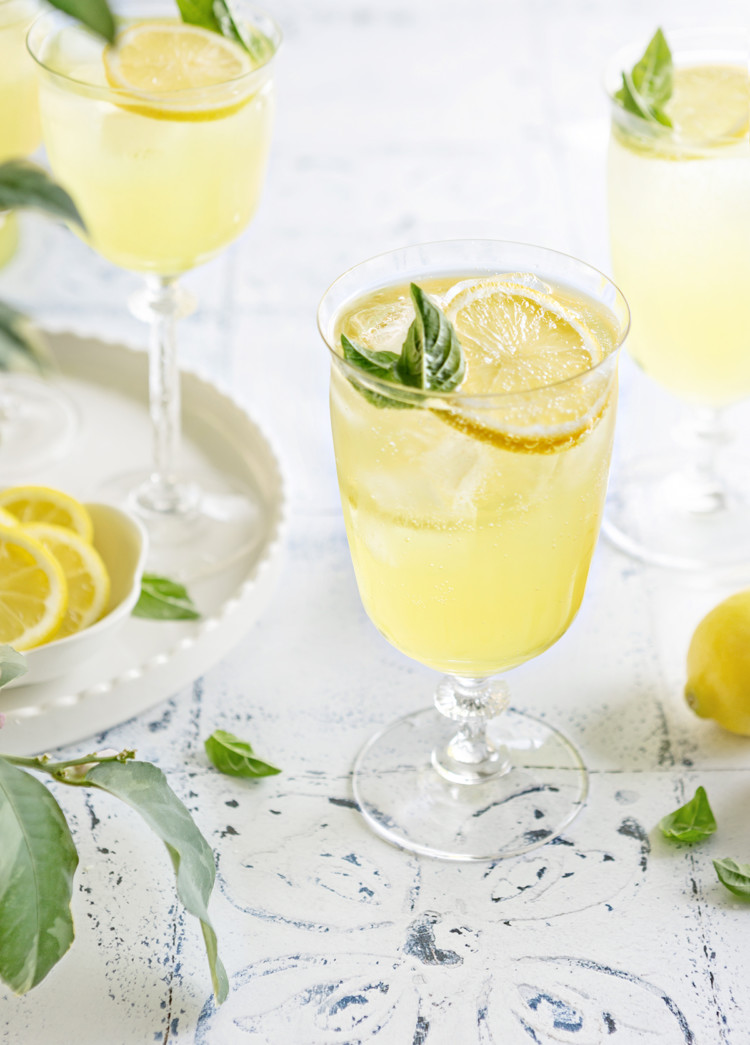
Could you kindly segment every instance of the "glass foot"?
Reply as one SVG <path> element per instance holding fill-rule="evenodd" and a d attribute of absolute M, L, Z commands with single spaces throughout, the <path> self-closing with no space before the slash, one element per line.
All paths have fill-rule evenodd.
<path fill-rule="evenodd" d="M 703 487 L 695 481 L 684 456 L 676 455 L 636 460 L 614 475 L 607 502 L 602 530 L 611 543 L 630 556 L 648 563 L 677 570 L 720 572 L 750 565 L 750 499 L 740 491 L 750 490 L 750 461 L 724 461 L 719 486 Z"/>
<path fill-rule="evenodd" d="M 62 390 L 43 378 L 14 374 L 2 374 L 0 378 L 0 479 L 23 478 L 28 482 L 29 472 L 66 456 L 79 426 L 79 417 L 76 407 Z"/>
<path fill-rule="evenodd" d="M 354 797 L 370 828 L 394 845 L 419 854 L 448 860 L 467 861 L 496 860 L 516 856 L 553 840 L 583 807 L 588 791 L 588 776 L 578 751 L 560 732 L 537 718 L 509 708 L 488 725 L 488 738 L 502 753 L 507 769 L 481 782 L 468 784 L 453 783 L 434 767 L 433 755 L 445 749 L 455 732 L 455 723 L 431 707 L 398 720 L 370 739 L 355 761 L 353 776 Z"/>
<path fill-rule="evenodd" d="M 160 489 L 147 471 L 139 471 L 117 476 L 104 483 L 100 491 L 103 498 L 123 505 L 139 516 L 149 532 L 149 554 L 146 569 L 187 584 L 231 567 L 253 551 L 262 532 L 262 500 L 255 490 L 237 481 L 233 486 L 224 477 L 220 479 L 208 472 L 190 476 L 190 480 L 181 482 L 174 488 L 174 498 L 162 498 Z"/>

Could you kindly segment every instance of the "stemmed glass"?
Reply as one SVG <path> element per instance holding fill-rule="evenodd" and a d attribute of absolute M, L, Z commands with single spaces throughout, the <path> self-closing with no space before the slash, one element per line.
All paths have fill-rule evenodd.
<path fill-rule="evenodd" d="M 53 379 L 43 380 L 38 377 L 15 372 L 0 374 L 0 476 L 5 477 L 24 475 L 37 466 L 64 454 L 77 427 L 77 417 L 74 407 Z M 26 33 L 38 10 L 34 0 L 0 0 L 0 162 L 28 157 L 37 149 L 41 140 L 35 72 L 25 46 Z M 18 235 L 15 213 L 0 210 L 0 268 L 10 259 L 16 250 Z"/>
<path fill-rule="evenodd" d="M 60 13 L 42 15 L 29 32 L 29 49 L 38 64 L 43 135 L 52 170 L 80 207 L 91 245 L 110 262 L 145 275 L 145 290 L 131 301 L 132 312 L 150 324 L 149 398 L 153 433 L 152 467 L 114 478 L 105 485 L 104 495 L 126 500 L 145 520 L 152 539 L 152 564 L 184 578 L 222 568 L 253 541 L 257 521 L 257 502 L 251 489 L 233 488 L 208 472 L 187 475 L 180 462 L 180 388 L 176 340 L 177 321 L 191 310 L 190 300 L 177 283 L 181 274 L 215 256 L 243 231 L 258 206 L 268 156 L 273 108 L 272 68 L 281 33 L 269 16 L 240 4 L 234 10 L 255 43 L 249 55 L 222 36 L 179 23 L 175 5 L 139 0 L 118 7 L 120 34 L 114 50 Z"/>
<path fill-rule="evenodd" d="M 665 33 L 673 54 L 675 74 L 670 127 L 627 112 L 614 95 L 621 88 L 623 71 L 630 71 L 643 52 L 643 44 L 626 48 L 613 57 L 605 79 L 611 102 L 611 134 L 608 164 L 609 221 L 613 271 L 632 308 L 633 324 L 627 348 L 648 376 L 686 405 L 684 422 L 675 428 L 673 448 L 651 448 L 647 457 L 628 461 L 614 473 L 603 529 L 615 544 L 637 558 L 664 566 L 688 569 L 721 569 L 750 563 L 750 460 L 734 456 L 725 422 L 725 407 L 750 399 L 750 328 L 746 317 L 750 268 L 750 50 L 747 31 L 689 30 Z"/>
<path fill-rule="evenodd" d="M 331 354 L 331 421 L 344 518 L 361 599 L 371 620 L 394 646 L 419 662 L 446 673 L 436 690 L 433 708 L 407 715 L 372 737 L 355 761 L 353 784 L 357 803 L 372 829 L 394 844 L 422 854 L 459 860 L 496 859 L 522 853 L 556 836 L 581 808 L 589 786 L 583 761 L 571 742 L 544 720 L 509 706 L 508 684 L 494 676 L 539 655 L 566 631 L 580 605 L 603 509 L 616 408 L 616 356 L 629 324 L 626 303 L 611 281 L 580 261 L 542 248 L 492 241 L 453 241 L 406 248 L 364 262 L 340 277 L 326 293 L 319 308 L 319 328 Z M 465 382 L 454 392 L 426 391 L 380 379 L 341 357 L 341 334 L 373 352 L 394 351 L 414 317 L 407 286 L 412 279 L 438 302 L 456 300 L 454 286 L 479 276 L 496 276 L 515 285 L 519 313 L 529 298 L 563 303 L 597 334 L 603 353 L 596 363 L 564 379 L 553 346 L 548 360 L 536 358 L 530 371 L 538 376 L 521 391 L 480 391 L 503 383 L 500 371 L 481 377 L 483 344 L 479 344 L 479 376 L 472 384 L 470 359 Z M 499 331 L 486 329 L 487 353 L 494 351 Z"/>

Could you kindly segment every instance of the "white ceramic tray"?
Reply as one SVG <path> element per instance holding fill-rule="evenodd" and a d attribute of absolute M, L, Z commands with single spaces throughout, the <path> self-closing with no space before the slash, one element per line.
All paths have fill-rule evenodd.
<path fill-rule="evenodd" d="M 30 754 L 83 739 L 132 717 L 177 692 L 222 658 L 253 625 L 271 594 L 280 567 L 285 514 L 284 488 L 279 464 L 263 432 L 230 396 L 193 372 L 182 372 L 184 462 L 200 471 L 208 468 L 230 491 L 239 483 L 254 489 L 259 505 L 257 542 L 222 572 L 190 583 L 190 592 L 203 616 L 196 622 L 161 622 L 130 618 L 113 646 L 56 680 L 0 691 L 0 710 L 6 717 L 1 748 L 11 754 Z M 80 412 L 80 429 L 66 456 L 29 474 L 25 479 L 0 475 L 0 486 L 23 481 L 55 485 L 83 500 L 96 500 L 97 485 L 107 477 L 148 463 L 150 455 L 150 425 L 147 403 L 147 358 L 144 352 L 67 333 L 55 333 L 48 336 L 61 370 L 60 384 Z"/>

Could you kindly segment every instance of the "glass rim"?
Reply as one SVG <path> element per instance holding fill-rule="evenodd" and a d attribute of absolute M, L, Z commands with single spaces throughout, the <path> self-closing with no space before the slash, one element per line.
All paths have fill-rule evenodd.
<path fill-rule="evenodd" d="M 474 405 L 485 408 L 519 401 L 551 391 L 571 386 L 613 366 L 630 329 L 630 311 L 626 298 L 613 279 L 594 266 L 567 253 L 521 241 L 472 238 L 428 241 L 416 243 L 376 254 L 346 269 L 328 287 L 322 296 L 317 313 L 317 325 L 319 333 L 329 352 L 332 364 L 338 366 L 347 375 L 368 389 L 405 403 L 432 401 L 436 407 L 458 403 Z M 321 312 L 328 297 L 346 279 L 361 268 L 411 250 L 443 246 L 468 246 L 472 244 L 489 245 L 538 251 L 547 256 L 571 262 L 604 281 L 612 290 L 624 311 L 623 322 L 618 328 L 613 348 L 594 365 L 572 376 L 528 389 L 503 392 L 466 393 L 457 388 L 449 391 L 416 388 L 397 382 L 384 381 L 362 370 L 346 360 L 329 340 L 322 321 Z M 378 289 L 392 284 L 392 281 L 373 285 L 371 289 Z M 414 273 L 414 278 L 429 277 L 431 273 Z M 367 294 L 367 287 L 362 287 L 362 295 Z M 480 275 L 492 276 L 489 271 Z M 610 310 L 616 320 L 618 314 Z M 575 291 L 575 286 L 565 284 Z"/>
<path fill-rule="evenodd" d="M 57 9 L 40 12 L 32 23 L 26 37 L 26 48 L 34 62 L 46 75 L 83 91 L 88 96 L 111 102 L 115 99 L 122 100 L 123 104 L 144 103 L 166 112 L 173 111 L 178 112 L 187 107 L 191 101 L 200 102 L 217 95 L 226 96 L 228 90 L 245 88 L 255 80 L 261 80 L 275 59 L 283 40 L 282 30 L 274 18 L 265 11 L 250 4 L 241 4 L 240 10 L 246 12 L 251 19 L 261 23 L 263 33 L 271 43 L 273 51 L 265 61 L 242 74 L 204 87 L 183 88 L 166 93 L 156 93 L 129 88 L 97 84 L 73 77 L 51 67 L 42 59 L 39 50 L 45 41 L 49 39 L 53 26 L 78 25 L 82 31 L 96 37 L 94 33 L 71 16 Z M 115 20 L 122 21 L 122 13 L 115 10 Z M 153 20 L 158 20 L 162 13 L 155 11 Z M 108 43 L 101 37 L 103 48 Z M 210 105 L 199 106 L 210 110 Z M 41 34 L 41 39 L 35 39 Z"/>
<path fill-rule="evenodd" d="M 731 132 L 707 138 L 695 138 L 675 135 L 673 128 L 646 119 L 625 109 L 614 96 L 622 85 L 622 74 L 641 58 L 649 39 L 638 37 L 617 48 L 606 62 L 601 78 L 601 86 L 610 104 L 613 123 L 617 123 L 627 128 L 637 137 L 681 148 L 699 151 L 723 143 L 732 144 L 738 139 Z M 746 26 L 703 25 L 662 30 L 677 65 L 689 64 L 691 58 L 696 60 L 709 55 L 715 60 L 746 67 L 750 78 L 750 34 Z"/>

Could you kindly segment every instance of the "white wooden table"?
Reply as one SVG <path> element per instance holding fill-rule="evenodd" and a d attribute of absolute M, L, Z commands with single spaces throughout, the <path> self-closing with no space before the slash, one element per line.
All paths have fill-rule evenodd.
<path fill-rule="evenodd" d="M 276 443 L 287 474 L 293 510 L 286 564 L 274 601 L 246 641 L 207 675 L 145 715 L 59 753 L 68 758 L 94 747 L 132 747 L 162 768 L 216 850 L 219 876 L 211 909 L 233 989 L 226 1004 L 215 1010 L 198 927 L 177 905 L 167 855 L 135 816 L 104 796 L 56 788 L 82 854 L 73 897 L 77 937 L 69 954 L 39 987 L 21 999 L 0 991 L 0 1041 L 13 1045 L 129 1045 L 152 1043 L 307 1045 L 512 1045 L 597 1042 L 740 1045 L 750 1042 L 750 910 L 716 882 L 711 857 L 750 860 L 750 743 L 695 718 L 681 700 L 687 639 L 704 611 L 748 579 L 736 577 L 721 586 L 644 569 L 600 543 L 581 614 L 558 645 L 511 676 L 515 704 L 547 715 L 579 745 L 592 772 L 591 801 L 564 836 L 524 857 L 493 865 L 459 866 L 410 857 L 369 834 L 352 805 L 348 770 L 360 745 L 379 725 L 429 703 L 435 676 L 392 650 L 369 623 L 358 601 L 339 508 L 327 416 L 327 358 L 314 326 L 317 301 L 330 281 L 353 262 L 409 242 L 471 236 L 523 240 L 565 250 L 607 269 L 604 185 L 607 109 L 600 85 L 602 64 L 618 45 L 662 25 L 743 24 L 745 0 L 663 0 L 660 5 L 602 0 L 467 0 L 461 5 L 439 0 L 276 0 L 273 9 L 287 36 L 278 64 L 278 124 L 267 190 L 257 221 L 238 244 L 189 279 L 202 307 L 182 330 L 183 357 L 229 383 Z M 19 257 L 0 274 L 0 293 L 48 324 L 143 344 L 146 334 L 124 309 L 137 278 L 108 267 L 62 228 L 30 218 Z M 666 433 L 675 409 L 625 362 L 619 453 Z M 223 777 L 208 767 L 201 742 L 217 726 L 242 734 L 285 772 L 254 784 Z M 700 782 L 708 789 L 720 832 L 702 847 L 674 849 L 654 830 L 660 817 L 687 799 Z M 747 409 L 733 412 L 735 425 L 750 435 Z"/>

